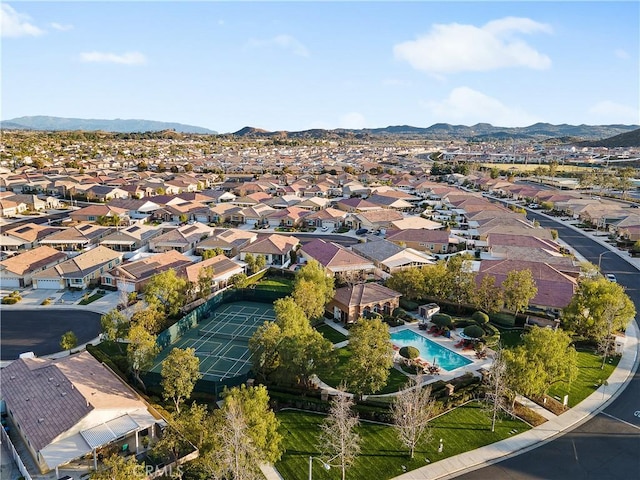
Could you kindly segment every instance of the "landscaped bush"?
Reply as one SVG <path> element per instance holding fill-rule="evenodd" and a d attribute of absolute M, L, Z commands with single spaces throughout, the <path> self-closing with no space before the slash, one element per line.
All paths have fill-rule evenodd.
<path fill-rule="evenodd" d="M 486 313 L 479 311 L 477 311 L 473 313 L 472 317 L 479 325 L 483 325 L 489 322 L 489 317 Z"/>
<path fill-rule="evenodd" d="M 51 300 L 48 298 L 47 298 L 40 304 L 43 305 L 49 305 L 51 304 Z"/>
<path fill-rule="evenodd" d="M 450 329 L 453 325 L 453 321 L 451 316 L 447 314 L 437 313 L 432 316 L 431 322 L 437 326 L 441 328 L 446 328 Z"/>
<path fill-rule="evenodd" d="M 6 296 L 8 297 L 3 297 L 1 303 L 4 304 L 15 304 L 17 303 L 22 299 L 18 297 Z"/>
<path fill-rule="evenodd" d="M 481 326 L 475 325 L 471 325 L 463 329 L 464 336 L 465 335 L 471 338 L 475 338 L 478 339 L 483 337 L 484 335 L 484 331 Z"/>
<path fill-rule="evenodd" d="M 407 314 L 407 312 L 402 308 L 398 307 L 393 310 L 392 314 L 394 317 L 403 318 L 403 319 L 406 318 Z"/>
<path fill-rule="evenodd" d="M 401 348 L 400 347 L 399 353 L 403 358 L 412 359 L 418 358 L 420 354 L 418 349 L 412 346 L 405 346 Z"/>
<path fill-rule="evenodd" d="M 515 319 L 513 315 L 508 313 L 498 313 L 490 315 L 490 321 L 495 324 L 505 327 L 513 327 L 515 324 Z"/>
<path fill-rule="evenodd" d="M 401 298 L 399 302 L 401 307 L 405 310 L 408 311 L 414 311 L 418 309 L 419 305 L 417 302 L 411 301 Z"/>
<path fill-rule="evenodd" d="M 489 324 L 486 324 L 482 326 L 485 333 L 484 341 L 486 345 L 490 347 L 495 346 L 499 342 L 500 338 L 500 332 L 497 327 Z"/>
<path fill-rule="evenodd" d="M 385 315 L 384 317 L 383 315 L 383 322 L 390 326 L 391 327 L 396 327 L 401 326 L 405 324 L 404 320 Z"/>
<path fill-rule="evenodd" d="M 464 328 L 470 325 L 472 325 L 476 324 L 473 320 L 465 319 L 455 319 L 454 324 L 455 329 L 460 328 Z"/>

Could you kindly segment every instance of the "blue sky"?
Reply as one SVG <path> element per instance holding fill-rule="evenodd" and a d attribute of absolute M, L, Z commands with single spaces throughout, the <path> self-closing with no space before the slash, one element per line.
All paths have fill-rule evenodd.
<path fill-rule="evenodd" d="M 579 124 L 640 124 L 640 3 L 635 1 L 613 2 L 487 2 L 382 2 L 53 2 L 2 1 L 1 7 L 2 59 L 2 120 L 30 114 L 85 118 L 134 118 L 179 122 L 231 133 L 247 125 L 270 130 L 300 130 L 312 128 L 357 128 L 407 124 L 424 127 L 440 122 L 471 125 L 480 122 L 509 127 L 539 122 Z"/>

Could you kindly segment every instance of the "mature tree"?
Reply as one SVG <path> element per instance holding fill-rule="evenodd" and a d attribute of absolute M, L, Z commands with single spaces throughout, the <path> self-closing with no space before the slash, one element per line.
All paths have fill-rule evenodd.
<path fill-rule="evenodd" d="M 510 271 L 501 285 L 503 292 L 506 308 L 513 311 L 515 316 L 526 308 L 531 300 L 537 295 L 538 291 L 536 284 L 530 269 L 520 270 L 516 270 Z"/>
<path fill-rule="evenodd" d="M 115 342 L 119 339 L 124 338 L 127 334 L 129 326 L 129 320 L 124 314 L 116 309 L 113 309 L 101 316 L 101 328 L 103 339 L 107 341 Z M 118 343 L 118 348 L 122 351 L 122 346 Z"/>
<path fill-rule="evenodd" d="M 449 278 L 449 273 L 447 269 L 447 263 L 445 260 L 441 260 L 434 264 L 423 268 L 424 280 L 424 289 L 423 294 L 429 297 L 441 299 L 446 299 L 450 297 L 455 286 Z"/>
<path fill-rule="evenodd" d="M 360 395 L 374 393 L 386 385 L 390 370 L 393 365 L 393 349 L 390 341 L 389 326 L 378 319 L 366 320 L 360 318 L 350 330 L 348 349 L 351 354 L 347 363 L 345 373 L 345 380 L 348 386 L 356 393 Z"/>
<path fill-rule="evenodd" d="M 319 439 L 318 447 L 327 459 L 327 463 L 336 462 L 341 471 L 342 480 L 346 479 L 346 471 L 355 461 L 361 451 L 361 439 L 355 429 L 359 424 L 358 415 L 353 412 L 354 403 L 353 398 L 344 392 L 341 386 L 339 394 L 334 397 L 331 403 L 329 414 L 321 425 L 321 433 Z"/>
<path fill-rule="evenodd" d="M 147 371 L 153 365 L 153 361 L 159 352 L 159 348 L 156 342 L 156 337 L 147 331 L 143 325 L 134 325 L 130 328 L 128 336 L 127 357 L 133 375 L 143 388 L 146 388 L 140 376 L 142 372 Z"/>
<path fill-rule="evenodd" d="M 78 345 L 78 339 L 73 331 L 66 331 L 61 337 L 60 343 L 60 347 L 64 350 L 70 350 L 74 348 Z"/>
<path fill-rule="evenodd" d="M 207 249 L 202 252 L 203 261 L 214 257 L 218 255 L 224 254 L 224 251 L 220 248 L 215 248 L 213 249 Z"/>
<path fill-rule="evenodd" d="M 152 305 L 147 308 L 136 311 L 131 317 L 130 325 L 141 325 L 150 333 L 154 335 L 158 334 L 163 329 L 165 322 L 165 315 L 163 311 L 160 311 L 156 305 Z"/>
<path fill-rule="evenodd" d="M 585 279 L 580 282 L 577 291 L 569 305 L 563 310 L 563 327 L 591 339 L 598 341 L 617 331 L 623 331 L 635 316 L 636 312 L 635 306 L 621 285 L 601 277 L 593 279 Z"/>
<path fill-rule="evenodd" d="M 184 278 L 178 276 L 174 269 L 169 269 L 161 273 L 154 275 L 145 287 L 144 293 L 146 303 L 157 306 L 169 316 L 176 316 L 185 302 L 186 282 Z"/>
<path fill-rule="evenodd" d="M 325 306 L 333 297 L 335 293 L 333 277 L 327 275 L 323 267 L 315 260 L 309 260 L 296 274 L 294 285 L 294 290 L 292 295 L 296 302 L 303 310 L 309 319 L 316 319 L 322 317 L 325 310 Z"/>
<path fill-rule="evenodd" d="M 257 255 L 255 261 L 255 267 L 256 271 L 259 271 L 265 268 L 266 264 L 266 257 L 263 255 Z"/>
<path fill-rule="evenodd" d="M 449 293 L 448 298 L 457 304 L 470 303 L 475 285 L 475 273 L 471 267 L 471 257 L 468 255 L 454 255 L 449 258 L 446 264 L 447 275 L 445 277 L 449 285 L 448 289 Z"/>
<path fill-rule="evenodd" d="M 246 274 L 242 273 L 232 275 L 229 279 L 229 283 L 236 288 L 240 289 L 248 287 L 249 281 Z"/>
<path fill-rule="evenodd" d="M 416 447 L 422 444 L 428 443 L 432 437 L 429 421 L 434 414 L 435 401 L 431 396 L 431 387 L 422 387 L 422 375 L 417 375 L 415 379 L 411 379 L 400 393 L 396 397 L 392 409 L 392 414 L 395 431 L 401 443 L 409 449 L 411 458 L 413 459 Z"/>
<path fill-rule="evenodd" d="M 209 296 L 211 292 L 213 285 L 213 280 L 215 275 L 213 267 L 209 266 L 203 268 L 199 271 L 197 283 L 198 297 L 201 298 L 205 298 Z"/>
<path fill-rule="evenodd" d="M 246 253 L 245 258 L 244 256 L 244 261 L 247 265 L 247 269 L 249 274 L 252 275 L 256 270 L 256 260 L 255 256 L 251 253 Z"/>
<path fill-rule="evenodd" d="M 282 330 L 275 322 L 265 322 L 258 328 L 249 341 L 249 350 L 251 354 L 252 369 L 258 377 L 264 382 L 280 365 L 280 357 L 278 349 L 280 343 L 283 339 Z"/>
<path fill-rule="evenodd" d="M 161 383 L 165 400 L 173 400 L 177 413 L 180 413 L 180 404 L 184 399 L 188 399 L 191 395 L 196 383 L 202 376 L 199 371 L 200 359 L 196 356 L 194 348 L 188 348 L 184 350 L 174 347 L 162 363 L 161 372 L 162 379 Z"/>
<path fill-rule="evenodd" d="M 134 456 L 124 457 L 116 453 L 114 453 L 103 460 L 101 468 L 92 472 L 89 478 L 92 480 L 141 480 L 146 478 L 146 474 L 145 469 L 140 467 Z"/>
<path fill-rule="evenodd" d="M 483 276 L 472 295 L 472 303 L 483 311 L 490 314 L 499 312 L 502 308 L 504 304 L 503 296 L 503 292 L 501 288 L 495 284 L 496 280 L 494 276 L 488 275 Z"/>
<path fill-rule="evenodd" d="M 577 377 L 577 355 L 570 336 L 561 330 L 556 330 L 534 327 L 531 331 L 523 336 L 523 344 L 515 348 L 503 350 L 502 355 L 506 364 L 508 382 L 510 389 L 526 396 L 531 395 L 544 395 L 552 385 L 559 382 L 571 382 Z"/>
<path fill-rule="evenodd" d="M 282 450 L 282 438 L 278 431 L 279 421 L 269 407 L 269 397 L 265 386 L 249 387 L 242 385 L 225 392 L 223 406 L 214 413 L 217 420 L 216 434 L 218 438 L 218 444 L 222 446 L 218 453 L 218 461 L 222 470 L 228 473 L 228 478 L 239 479 L 254 479 L 261 478 L 259 465 L 265 462 L 274 463 L 281 458 Z"/>
<path fill-rule="evenodd" d="M 507 366 L 502 354 L 502 349 L 496 349 L 493 362 L 487 374 L 483 377 L 485 390 L 484 397 L 488 404 L 488 409 L 492 422 L 491 431 L 494 432 L 496 423 L 499 418 L 500 410 L 506 409 L 506 404 L 505 400 L 508 394 L 507 379 Z"/>
<path fill-rule="evenodd" d="M 386 286 L 401 293 L 408 300 L 412 301 L 420 299 L 425 296 L 425 273 L 427 272 L 427 268 L 411 268 L 407 269 L 404 269 L 394 272 L 390 278 L 386 282 Z"/>

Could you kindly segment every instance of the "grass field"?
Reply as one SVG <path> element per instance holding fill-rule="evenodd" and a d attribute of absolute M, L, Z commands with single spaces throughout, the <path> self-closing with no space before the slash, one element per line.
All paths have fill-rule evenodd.
<path fill-rule="evenodd" d="M 503 347 L 508 348 L 512 348 L 522 344 L 522 340 L 521 336 L 524 331 L 523 329 L 516 329 L 518 330 L 500 331 L 500 341 Z"/>
<path fill-rule="evenodd" d="M 477 404 L 471 403 L 432 420 L 433 440 L 425 447 L 418 448 L 413 460 L 409 458 L 408 451 L 400 444 L 392 427 L 385 425 L 362 422 L 358 430 L 362 440 L 361 453 L 354 465 L 346 474 L 350 480 L 384 480 L 403 474 L 403 464 L 408 471 L 427 465 L 426 459 L 433 462 L 507 438 L 514 429 L 521 433 L 530 427 L 519 420 L 505 419 L 497 424 L 495 433 L 490 431 L 490 420 Z M 276 463 L 276 467 L 285 480 L 298 480 L 307 478 L 309 456 L 320 457 L 321 453 L 317 446 L 319 429 L 324 416 L 311 413 L 290 410 L 277 413 L 286 450 L 280 462 Z M 319 462 L 313 461 L 313 478 L 319 480 L 333 480 L 341 478 L 340 472 L 336 467 L 326 472 Z M 438 453 L 439 438 L 443 439 L 443 453 Z"/>
<path fill-rule="evenodd" d="M 337 365 L 331 370 L 318 372 L 318 377 L 327 384 L 334 387 L 338 387 L 344 377 L 344 373 L 350 354 L 347 348 L 334 349 L 334 354 L 338 358 Z M 408 377 L 394 368 L 390 369 L 390 374 L 386 386 L 375 394 L 385 394 L 395 392 L 401 389 L 408 382 Z"/>
<path fill-rule="evenodd" d="M 256 284 L 255 288 L 261 290 L 265 290 L 289 293 L 293 290 L 293 279 L 283 278 L 265 277 Z"/>
<path fill-rule="evenodd" d="M 315 327 L 316 330 L 320 332 L 323 336 L 334 344 L 342 342 L 348 339 L 348 337 L 340 332 L 329 326 L 323 323 Z"/>
<path fill-rule="evenodd" d="M 87 305 L 101 298 L 106 294 L 103 293 L 96 293 L 86 298 L 84 298 L 77 304 L 82 305 Z"/>
<path fill-rule="evenodd" d="M 565 383 L 560 383 L 555 385 L 549 390 L 548 395 L 554 397 L 564 398 L 567 393 L 569 397 L 568 402 L 569 407 L 573 407 L 590 395 L 598 388 L 601 383 L 609 377 L 619 362 L 620 357 L 611 357 L 602 370 L 602 357 L 590 351 L 578 351 L 578 365 L 579 371 L 577 379 L 569 385 Z"/>

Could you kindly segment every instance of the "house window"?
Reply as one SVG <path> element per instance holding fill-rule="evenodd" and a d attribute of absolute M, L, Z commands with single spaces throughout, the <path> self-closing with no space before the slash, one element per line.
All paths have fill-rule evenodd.
<path fill-rule="evenodd" d="M 95 221 L 96 219 L 96 217 L 94 216 L 88 216 L 88 221 Z"/>
<path fill-rule="evenodd" d="M 111 285 L 112 283 L 112 279 L 109 277 L 105 277 L 104 279 L 103 277 L 103 282 L 108 285 Z"/>

